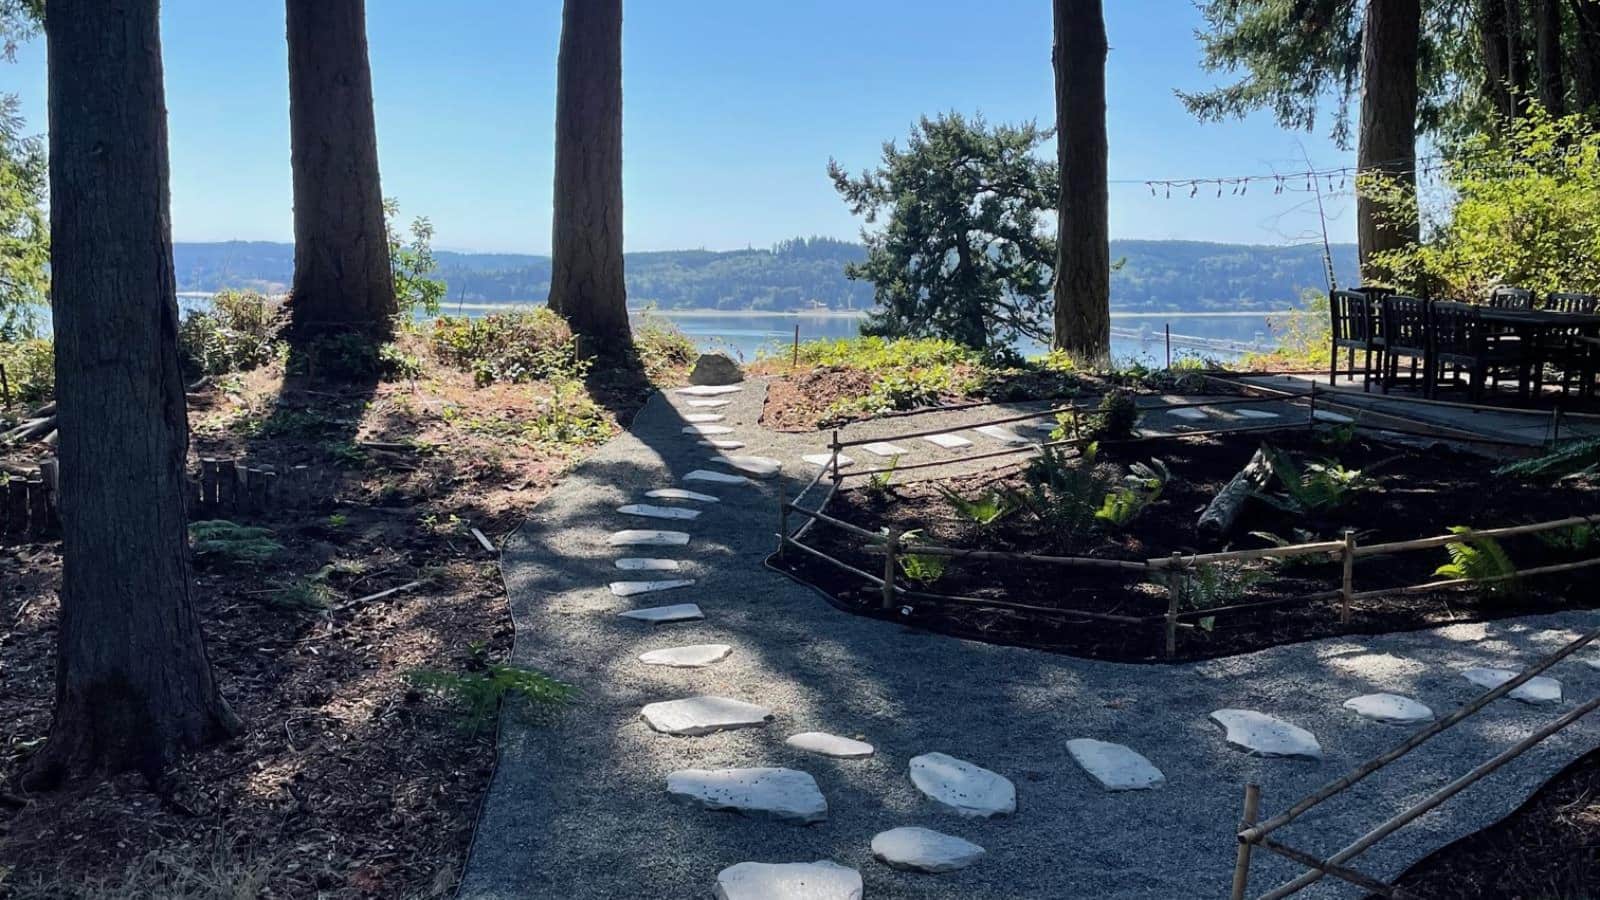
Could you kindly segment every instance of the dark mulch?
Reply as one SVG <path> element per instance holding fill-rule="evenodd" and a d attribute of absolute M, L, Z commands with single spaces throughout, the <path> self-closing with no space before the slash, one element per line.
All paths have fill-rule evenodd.
<path fill-rule="evenodd" d="M 896 486 L 888 493 L 860 487 L 839 492 L 828 512 L 861 528 L 921 529 L 924 541 L 952 547 L 1131 560 L 1268 545 L 1251 531 L 1269 532 L 1296 543 L 1336 538 L 1345 527 L 1356 528 L 1363 543 L 1396 541 L 1441 534 L 1454 524 L 1485 528 L 1531 522 L 1596 511 L 1600 493 L 1593 484 L 1531 485 L 1493 476 L 1494 461 L 1442 448 L 1419 449 L 1358 438 L 1343 446 L 1329 446 L 1303 430 L 1272 433 L 1271 442 L 1302 460 L 1329 457 L 1372 472 L 1381 480 L 1333 515 L 1295 515 L 1252 500 L 1227 547 L 1201 538 L 1194 527 L 1198 514 L 1261 444 L 1260 434 L 1107 445 L 1099 463 L 1120 468 L 1153 456 L 1164 460 L 1175 476 L 1162 497 L 1125 529 L 1097 528 L 1074 534 L 1053 533 L 1025 513 L 1016 513 L 985 530 L 961 518 L 932 482 Z M 1531 580 L 1507 596 L 1460 589 L 1358 602 L 1351 626 L 1340 625 L 1334 602 L 1288 603 L 1274 609 L 1221 614 L 1205 628 L 1180 633 L 1177 659 L 1211 658 L 1339 634 L 1387 632 L 1592 605 L 1592 598 L 1572 588 L 1584 573 Z M 819 560 L 794 552 L 788 563 L 800 576 L 823 587 L 845 608 L 949 633 L 1103 659 L 1136 661 L 1160 658 L 1163 631 L 1159 625 L 1125 626 L 1075 617 L 916 601 L 888 614 L 879 610 L 881 591 Z M 942 594 L 999 599 L 1042 607 L 1141 617 L 1165 613 L 1166 591 L 1135 573 L 1070 570 L 1034 564 L 957 560 L 929 590 Z M 1248 601 L 1292 600 L 1338 587 L 1339 565 L 1317 560 L 1296 565 L 1250 567 L 1244 584 L 1218 592 L 1210 607 Z M 1443 549 L 1361 560 L 1356 569 L 1357 591 L 1433 581 L 1435 568 L 1447 561 Z M 819 525 L 807 537 L 816 547 L 865 571 L 880 572 L 882 560 L 848 534 Z M 1521 569 L 1571 559 L 1574 555 L 1527 536 L 1506 541 L 1504 547 Z M 952 480 L 946 484 L 968 498 L 1022 483 L 1017 469 Z"/>

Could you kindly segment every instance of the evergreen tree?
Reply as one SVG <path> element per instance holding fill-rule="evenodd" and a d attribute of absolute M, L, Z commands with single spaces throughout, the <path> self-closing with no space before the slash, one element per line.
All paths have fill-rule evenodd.
<path fill-rule="evenodd" d="M 1110 351 L 1110 284 L 1108 150 L 1106 122 L 1105 66 L 1108 46 L 1101 0 L 1054 0 L 1054 52 L 1059 176 L 1058 221 L 1058 254 L 1054 287 L 1054 346 L 1077 360 L 1097 364 L 1108 360 Z"/>

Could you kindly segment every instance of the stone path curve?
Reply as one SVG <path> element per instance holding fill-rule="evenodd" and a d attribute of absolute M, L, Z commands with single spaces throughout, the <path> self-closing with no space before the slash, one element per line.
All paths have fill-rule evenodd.
<path fill-rule="evenodd" d="M 764 384 L 693 390 L 654 398 L 628 432 L 579 467 L 506 545 L 503 565 L 518 633 L 512 662 L 546 670 L 578 686 L 582 699 L 550 726 L 505 717 L 497 768 L 460 891 L 467 898 L 785 896 L 931 898 L 1180 897 L 1221 894 L 1230 871 L 1241 784 L 1259 781 L 1269 813 L 1399 741 L 1409 728 L 1364 717 L 1397 709 L 1446 712 L 1480 692 L 1466 672 L 1519 667 L 1587 627 L 1592 614 L 1573 613 L 1399 635 L 1312 642 L 1224 660 L 1173 666 L 1117 665 L 930 635 L 839 613 L 806 588 L 760 566 L 774 544 L 776 481 L 761 478 L 776 463 L 791 495 L 826 460 L 824 435 L 771 433 L 759 426 Z M 1329 850 L 1534 728 L 1553 711 L 1506 699 L 1466 727 L 1453 730 L 1284 834 L 1309 850 Z M 1361 859 L 1363 869 L 1387 877 L 1439 846 L 1505 815 L 1543 779 L 1600 742 L 1600 727 L 1585 721 Z M 994 465 L 960 460 L 1048 428 L 1043 420 L 986 432 L 967 426 L 998 415 L 993 407 L 861 424 L 845 436 L 878 439 L 868 455 L 951 462 L 946 473 Z M 1149 409 L 1140 427 L 1153 431 L 1259 425 L 1264 415 L 1305 418 L 1302 410 L 1199 408 L 1204 416 Z M 1556 667 L 1555 705 L 1600 689 L 1592 657 Z M 631 527 L 619 509 L 633 504 L 700 511 L 662 531 Z M 706 429 L 748 449 L 743 471 L 707 471 Z M 1248 742 L 1309 738 L 1322 760 L 1265 757 Z M 1253 885 L 1264 887 L 1298 872 L 1269 858 L 1257 865 Z M 656 607 L 631 595 L 656 580 L 676 603 Z M 948 440 L 893 442 L 897 433 L 936 429 Z M 727 400 L 711 425 L 694 400 Z M 1336 884 L 1321 884 L 1305 896 L 1346 896 Z M 1234 750 L 1212 713 L 1236 732 Z M 637 574 L 615 582 L 619 565 Z"/>

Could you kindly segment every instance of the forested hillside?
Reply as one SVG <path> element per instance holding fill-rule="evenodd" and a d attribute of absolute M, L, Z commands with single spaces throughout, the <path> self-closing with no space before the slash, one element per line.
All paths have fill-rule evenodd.
<path fill-rule="evenodd" d="M 772 248 L 717 252 L 696 250 L 631 253 L 626 260 L 630 303 L 637 305 L 654 304 L 665 309 L 784 311 L 818 308 L 841 310 L 870 308 L 873 286 L 844 278 L 844 266 L 865 256 L 861 245 L 825 238 L 787 240 Z M 1239 311 L 1279 309 L 1297 300 L 1306 289 L 1326 289 L 1321 246 L 1275 247 L 1172 241 L 1125 240 L 1112 242 L 1113 258 L 1125 261 L 1112 280 L 1113 307 L 1122 311 Z M 253 287 L 270 291 L 284 291 L 292 276 L 293 246 L 259 241 L 205 244 L 178 243 L 175 250 L 180 290 L 200 292 L 229 287 Z M 549 288 L 549 257 L 509 254 L 474 254 L 439 251 L 440 275 L 448 284 L 447 303 L 544 301 Z M 1334 253 L 1339 284 L 1354 284 L 1355 247 L 1337 244 Z"/>

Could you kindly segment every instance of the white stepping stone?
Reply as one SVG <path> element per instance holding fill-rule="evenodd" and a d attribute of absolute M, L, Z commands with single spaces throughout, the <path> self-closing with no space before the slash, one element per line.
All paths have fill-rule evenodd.
<path fill-rule="evenodd" d="M 1181 408 L 1167 411 L 1172 417 L 1191 421 L 1201 421 L 1209 418 L 1209 414 L 1201 408 Z"/>
<path fill-rule="evenodd" d="M 956 871 L 971 865 L 986 854 L 984 848 L 963 839 L 921 827 L 901 827 L 878 833 L 870 844 L 874 856 L 892 868 L 934 874 Z"/>
<path fill-rule="evenodd" d="M 1322 758 L 1322 750 L 1316 738 L 1311 732 L 1269 715 L 1255 711 L 1238 709 L 1221 709 L 1211 713 L 1210 718 L 1225 729 L 1225 739 L 1228 744 L 1253 756 L 1269 758 L 1284 758 L 1318 760 Z"/>
<path fill-rule="evenodd" d="M 646 705 L 642 711 L 643 718 L 655 731 L 680 736 L 699 736 L 732 729 L 764 726 L 772 717 L 772 712 L 767 708 L 735 699 L 704 695 L 679 700 L 658 702 Z"/>
<path fill-rule="evenodd" d="M 826 468 L 830 467 L 833 461 L 833 455 L 830 453 L 805 455 L 801 458 L 810 465 Z M 838 467 L 841 469 L 853 466 L 856 462 L 846 455 L 840 454 L 838 458 Z"/>
<path fill-rule="evenodd" d="M 937 752 L 913 757 L 909 767 L 911 780 L 926 796 L 963 816 L 985 818 L 1013 813 L 1016 808 L 1015 786 L 1009 779 L 971 763 Z"/>
<path fill-rule="evenodd" d="M 726 400 L 689 400 L 686 405 L 695 408 L 706 408 L 710 409 L 723 408 L 730 405 L 732 401 Z"/>
<path fill-rule="evenodd" d="M 721 414 L 691 414 L 683 416 L 684 421 L 694 424 L 706 424 L 720 422 L 724 421 L 726 417 Z"/>
<path fill-rule="evenodd" d="M 1560 680 L 1545 676 L 1536 676 L 1509 693 L 1510 697 L 1528 704 L 1541 705 L 1561 703 L 1563 690 Z M 1464 670 L 1462 674 L 1469 682 L 1486 689 L 1493 689 L 1516 677 L 1520 673 L 1507 669 L 1481 667 Z"/>
<path fill-rule="evenodd" d="M 735 450 L 744 448 L 746 445 L 742 442 L 734 440 L 704 439 L 697 442 L 699 445 L 721 450 Z"/>
<path fill-rule="evenodd" d="M 875 442 L 860 446 L 860 449 L 864 451 L 880 457 L 897 457 L 909 452 L 903 448 L 888 442 Z"/>
<path fill-rule="evenodd" d="M 667 790 L 672 800 L 713 810 L 723 810 L 802 824 L 821 822 L 827 818 L 827 802 L 810 773 L 784 768 L 730 768 L 726 769 L 686 769 L 668 774 Z"/>
<path fill-rule="evenodd" d="M 1590 656 L 1582 659 L 1581 661 L 1592 669 L 1600 670 L 1600 657 Z"/>
<path fill-rule="evenodd" d="M 1281 418 L 1280 414 L 1263 410 L 1247 409 L 1235 409 L 1236 415 L 1242 418 L 1262 420 L 1267 419 L 1274 419 Z"/>
<path fill-rule="evenodd" d="M 991 425 L 973 429 L 978 433 L 1010 445 L 1026 445 L 1034 442 L 1007 428 L 1001 426 Z"/>
<path fill-rule="evenodd" d="M 695 520 L 702 514 L 700 510 L 642 504 L 629 504 L 617 508 L 617 512 L 624 515 L 647 518 L 673 520 Z"/>
<path fill-rule="evenodd" d="M 703 668 L 714 664 L 729 656 L 732 651 L 731 646 L 724 644 L 707 644 L 667 648 L 646 652 L 638 657 L 639 661 L 647 665 L 677 668 Z"/>
<path fill-rule="evenodd" d="M 862 900 L 864 892 L 862 877 L 858 871 L 826 860 L 810 863 L 774 864 L 751 862 L 740 863 L 719 872 L 715 894 L 716 900 Z"/>
<path fill-rule="evenodd" d="M 731 434 L 735 430 L 727 426 L 711 424 L 696 424 L 687 426 L 682 429 L 682 433 L 690 435 L 699 435 L 703 436 Z"/>
<path fill-rule="evenodd" d="M 1319 409 L 1314 412 L 1314 420 L 1319 421 L 1337 424 L 1349 424 L 1355 421 L 1352 417 L 1326 410 Z"/>
<path fill-rule="evenodd" d="M 626 611 L 618 616 L 655 625 L 666 624 L 685 621 L 701 620 L 705 617 L 697 604 L 690 603 Z"/>
<path fill-rule="evenodd" d="M 608 585 L 612 594 L 619 597 L 629 597 L 644 594 L 679 589 L 694 585 L 695 581 L 691 579 L 678 579 L 676 580 L 642 581 L 632 581 L 614 582 Z"/>
<path fill-rule="evenodd" d="M 1050 421 L 1045 421 L 1029 423 L 1027 427 L 1043 433 L 1050 434 L 1063 426 L 1057 422 L 1052 420 Z"/>
<path fill-rule="evenodd" d="M 1086 773 L 1109 792 L 1153 789 L 1163 786 L 1166 781 L 1164 774 L 1142 755 L 1123 745 L 1092 739 L 1072 739 L 1066 745 L 1070 754 Z"/>
<path fill-rule="evenodd" d="M 710 397 L 726 395 L 742 391 L 742 386 L 735 385 L 709 386 L 702 385 L 679 388 L 674 392 L 678 394 L 697 397 Z"/>
<path fill-rule="evenodd" d="M 648 558 L 621 558 L 614 561 L 615 567 L 620 570 L 629 571 L 678 571 L 681 567 L 680 561 L 672 559 Z"/>
<path fill-rule="evenodd" d="M 874 754 L 875 748 L 869 743 L 821 732 L 805 732 L 790 736 L 785 743 L 790 747 L 835 758 L 854 759 L 867 758 Z"/>
<path fill-rule="evenodd" d="M 721 499 L 713 495 L 676 488 L 650 490 L 646 493 L 647 497 L 654 499 L 663 499 L 693 501 L 707 503 L 719 503 Z"/>
<path fill-rule="evenodd" d="M 1411 698 L 1391 693 L 1376 693 L 1356 697 L 1344 702 L 1343 707 L 1366 719 L 1388 724 L 1414 724 L 1433 720 L 1435 714 L 1429 707 Z"/>
<path fill-rule="evenodd" d="M 961 449 L 973 446 L 973 442 L 953 434 L 935 434 L 922 439 L 944 449 L 951 450 Z"/>
<path fill-rule="evenodd" d="M 608 542 L 611 546 L 684 546 L 689 543 L 690 535 L 684 532 L 655 530 L 625 530 L 612 533 Z"/>
<path fill-rule="evenodd" d="M 706 470 L 694 470 L 683 477 L 685 482 L 701 482 L 728 485 L 738 485 L 751 484 L 750 479 L 744 476 Z"/>
<path fill-rule="evenodd" d="M 766 479 L 775 477 L 781 472 L 782 464 L 780 460 L 759 456 L 718 456 L 709 458 L 711 462 L 733 468 L 757 478 Z"/>

